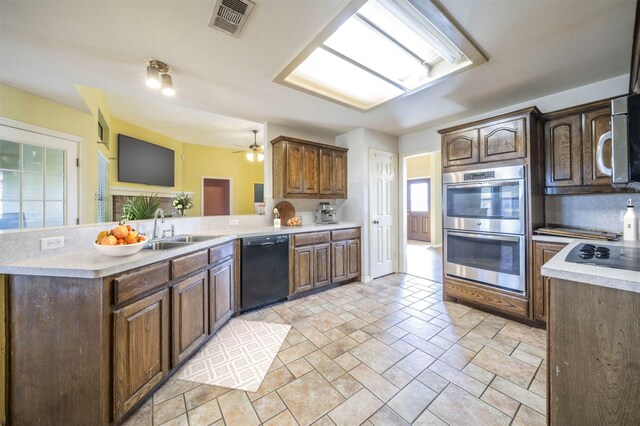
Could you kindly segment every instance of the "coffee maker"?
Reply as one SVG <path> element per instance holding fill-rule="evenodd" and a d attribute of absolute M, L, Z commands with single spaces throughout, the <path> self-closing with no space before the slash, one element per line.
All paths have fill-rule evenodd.
<path fill-rule="evenodd" d="M 316 218 L 315 220 L 316 224 L 334 224 L 338 223 L 336 216 L 336 206 L 332 205 L 327 202 L 320 202 L 316 208 L 315 213 Z"/>

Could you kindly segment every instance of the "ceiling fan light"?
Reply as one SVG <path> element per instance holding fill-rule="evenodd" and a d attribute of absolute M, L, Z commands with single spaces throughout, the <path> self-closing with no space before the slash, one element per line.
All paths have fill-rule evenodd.
<path fill-rule="evenodd" d="M 264 159 L 264 155 L 262 153 L 258 153 L 257 156 L 257 158 L 258 162 L 262 162 Z"/>
<path fill-rule="evenodd" d="M 147 78 L 146 82 L 147 86 L 151 88 L 156 89 L 160 88 L 161 84 L 160 78 L 160 74 L 159 70 L 155 67 L 151 65 L 147 66 Z"/>
<path fill-rule="evenodd" d="M 254 160 L 254 156 L 253 152 L 247 152 L 246 155 L 246 159 L 251 162 L 255 161 Z"/>
<path fill-rule="evenodd" d="M 165 73 L 161 75 L 162 83 L 162 94 L 166 96 L 174 96 L 176 92 L 174 88 L 173 87 L 172 79 L 171 75 Z"/>

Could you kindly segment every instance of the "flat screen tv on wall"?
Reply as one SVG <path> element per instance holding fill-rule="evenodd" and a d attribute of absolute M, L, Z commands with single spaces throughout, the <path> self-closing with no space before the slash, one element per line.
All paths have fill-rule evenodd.
<path fill-rule="evenodd" d="M 175 186 L 174 179 L 174 151 L 154 144 L 121 134 L 118 134 L 118 180 L 122 182 L 138 183 L 152 185 L 171 187 Z"/>

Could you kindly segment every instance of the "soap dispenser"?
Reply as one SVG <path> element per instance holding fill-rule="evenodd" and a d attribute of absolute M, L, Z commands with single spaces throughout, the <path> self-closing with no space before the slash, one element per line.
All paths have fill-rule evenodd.
<path fill-rule="evenodd" d="M 627 210 L 624 216 L 623 221 L 624 226 L 623 237 L 624 241 L 638 241 L 638 218 L 635 212 L 633 203 L 630 198 L 627 203 Z"/>

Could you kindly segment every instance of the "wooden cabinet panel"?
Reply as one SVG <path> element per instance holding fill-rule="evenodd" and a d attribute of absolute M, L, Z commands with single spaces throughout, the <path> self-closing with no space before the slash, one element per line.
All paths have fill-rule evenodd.
<path fill-rule="evenodd" d="M 325 285 L 331 283 L 331 266 L 330 243 L 325 244 L 321 244 L 313 246 L 313 288 L 317 288 Z"/>
<path fill-rule="evenodd" d="M 581 115 L 571 115 L 546 122 L 544 128 L 544 134 L 546 157 L 546 187 L 569 186 L 578 186 L 582 185 L 582 151 L 581 128 Z"/>
<path fill-rule="evenodd" d="M 333 182 L 333 151 L 325 149 L 320 149 L 319 154 L 319 193 L 325 195 L 329 195 L 333 194 L 334 189 Z"/>
<path fill-rule="evenodd" d="M 303 145 L 289 142 L 286 145 L 285 157 L 286 155 L 285 167 L 286 171 L 285 188 L 285 192 L 289 194 L 304 194 L 304 181 L 303 172 L 304 166 Z"/>
<path fill-rule="evenodd" d="M 342 241 L 338 242 L 331 242 L 331 253 L 332 263 L 331 280 L 335 283 L 347 280 L 348 278 L 347 270 L 348 268 L 347 264 L 348 260 L 347 245 L 347 241 Z"/>
<path fill-rule="evenodd" d="M 208 308 L 209 304 L 208 297 L 207 272 L 204 271 L 172 286 L 172 366 L 175 367 L 199 347 L 208 334 Z"/>
<path fill-rule="evenodd" d="M 170 280 L 169 266 L 169 262 L 163 262 L 128 273 L 119 276 L 113 279 L 114 295 L 114 304 L 119 304 L 128 300 L 132 300 L 137 296 L 154 289 L 166 283 Z"/>
<path fill-rule="evenodd" d="M 515 120 L 483 127 L 479 129 L 480 149 L 480 162 L 485 162 L 506 160 L 526 157 L 526 147 L 525 120 L 523 118 Z"/>
<path fill-rule="evenodd" d="M 541 271 L 541 267 L 567 245 L 563 243 L 556 243 L 540 242 L 534 241 L 533 253 L 534 259 L 534 273 L 532 307 L 534 320 L 545 323 L 548 321 L 548 308 L 549 282 L 550 278 L 542 276 Z"/>
<path fill-rule="evenodd" d="M 319 149 L 314 146 L 303 146 L 303 166 L 302 170 L 303 178 L 303 194 L 319 194 Z"/>
<path fill-rule="evenodd" d="M 347 279 L 351 279 L 356 278 L 360 276 L 360 240 L 351 240 L 347 242 L 347 271 Z"/>
<path fill-rule="evenodd" d="M 340 198 L 347 198 L 347 152 L 343 151 L 333 151 L 332 162 L 332 177 L 333 195 L 334 195 Z"/>
<path fill-rule="evenodd" d="M 443 152 L 442 159 L 444 167 L 455 166 L 477 163 L 479 161 L 478 130 L 472 130 L 448 134 L 443 135 L 442 140 L 442 150 Z"/>
<path fill-rule="evenodd" d="M 114 322 L 114 415 L 117 420 L 137 402 L 146 396 L 151 389 L 162 380 L 169 370 L 169 293 L 167 288 L 124 307 L 113 314 Z"/>
<path fill-rule="evenodd" d="M 209 249 L 209 263 L 213 265 L 229 257 L 233 256 L 234 252 L 234 245 L 233 241 L 228 243 L 224 244 Z"/>
<path fill-rule="evenodd" d="M 314 260 L 314 246 L 306 246 L 304 247 L 296 247 L 294 250 L 294 292 L 297 293 L 310 290 L 313 288 L 314 276 L 314 270 L 313 266 Z"/>
<path fill-rule="evenodd" d="M 214 267 L 209 270 L 209 333 L 213 333 L 225 323 L 232 315 L 234 311 L 234 264 L 233 260 L 229 260 Z"/>
<path fill-rule="evenodd" d="M 583 133 L 582 137 L 583 147 L 583 181 L 584 185 L 589 185 L 607 186 L 611 185 L 611 177 L 603 174 L 598 170 L 596 160 L 596 149 L 600 136 L 607 132 L 611 129 L 611 111 L 610 107 L 600 109 L 583 114 Z M 611 168 L 611 143 L 607 142 L 604 146 L 604 162 L 607 167 Z"/>
<path fill-rule="evenodd" d="M 209 259 L 208 250 L 203 250 L 201 251 L 180 257 L 171 261 L 172 275 L 171 273 L 173 279 L 181 277 L 193 272 L 201 269 L 207 266 Z"/>
<path fill-rule="evenodd" d="M 356 239 L 360 237 L 359 228 L 353 228 L 349 229 L 343 229 L 339 230 L 331 231 L 331 240 L 333 241 L 351 239 Z"/>
<path fill-rule="evenodd" d="M 300 234 L 295 234 L 293 238 L 294 240 L 294 245 L 297 246 L 322 243 L 329 242 L 331 238 L 331 235 L 329 231 L 322 231 L 320 232 L 316 232 Z"/>
<path fill-rule="evenodd" d="M 444 289 L 446 296 L 451 297 L 476 304 L 485 306 L 510 314 L 528 318 L 528 301 L 523 298 L 514 296 L 465 281 L 451 278 L 446 278 L 444 284 Z"/>

